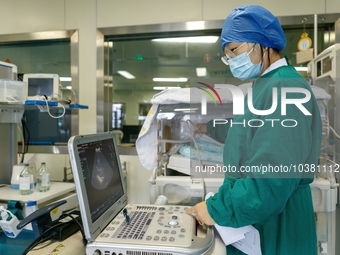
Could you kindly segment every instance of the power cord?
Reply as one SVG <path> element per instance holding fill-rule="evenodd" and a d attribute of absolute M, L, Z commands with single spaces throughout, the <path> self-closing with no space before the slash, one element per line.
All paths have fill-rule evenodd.
<path fill-rule="evenodd" d="M 30 139 L 30 133 L 28 128 L 26 124 L 26 116 L 25 111 L 23 117 L 21 120 L 22 125 L 23 129 L 23 137 L 24 143 L 22 144 L 23 148 L 24 148 L 22 157 L 21 158 L 21 162 L 19 163 L 23 163 L 24 161 L 25 154 L 28 152 L 28 146 Z"/>
<path fill-rule="evenodd" d="M 25 255 L 38 245 L 49 240 L 56 239 L 57 239 L 58 235 L 58 234 L 55 230 L 55 229 L 71 222 L 75 222 L 78 226 L 82 236 L 82 241 L 85 247 L 87 243 L 87 241 L 83 228 L 79 221 L 70 213 L 66 213 L 68 214 L 62 214 L 58 219 L 58 220 L 62 220 L 64 218 L 69 217 L 73 220 L 65 222 L 60 222 L 54 225 L 46 230 L 35 240 L 21 253 L 21 255 Z"/>
<path fill-rule="evenodd" d="M 17 124 L 17 128 L 20 134 L 21 141 L 22 145 L 21 149 L 21 153 L 17 153 L 20 154 L 20 163 L 23 163 L 25 152 L 25 148 L 24 144 L 25 144 L 24 136 L 22 128 L 18 125 Z"/>
<path fill-rule="evenodd" d="M 87 243 L 87 239 L 86 239 L 83 227 L 80 223 L 72 214 L 68 213 L 67 214 L 63 214 L 58 218 L 60 219 L 66 217 L 68 217 L 72 218 L 73 221 L 75 221 L 79 228 L 79 230 L 82 236 L 82 241 L 85 247 Z"/>
<path fill-rule="evenodd" d="M 40 236 L 29 245 L 21 254 L 21 255 L 25 255 L 35 247 L 41 243 L 45 242 L 46 241 L 51 239 L 56 236 L 56 233 L 54 232 L 50 233 L 49 235 L 45 236 L 47 234 L 51 231 L 58 227 L 66 223 L 60 223 L 56 225 L 55 225 L 52 227 L 43 232 Z"/>
<path fill-rule="evenodd" d="M 63 104 L 59 103 L 60 102 L 60 98 L 59 94 L 54 93 L 49 96 L 45 95 L 36 95 L 28 98 L 31 100 L 40 100 L 45 102 L 45 105 L 37 105 L 38 108 L 42 111 L 47 111 L 50 117 L 55 118 L 60 118 L 64 116 L 66 111 L 66 110 Z M 63 109 L 63 113 L 61 115 L 57 116 L 52 115 L 50 111 L 50 108 L 48 104 L 49 101 L 57 102 L 58 106 L 62 108 Z"/>
<path fill-rule="evenodd" d="M 66 111 L 65 107 L 61 104 L 58 103 L 58 106 L 61 106 L 63 110 L 63 113 L 61 115 L 57 116 L 55 116 L 50 113 L 50 109 L 48 105 L 48 98 L 46 96 L 42 96 L 41 99 L 42 100 L 44 100 L 46 104 L 46 106 L 42 106 L 38 105 L 38 108 L 41 110 L 46 110 L 42 108 L 45 107 L 46 107 L 46 109 L 50 117 L 55 118 L 60 118 L 64 116 Z"/>
<path fill-rule="evenodd" d="M 340 135 L 338 134 L 337 133 L 332 126 L 328 125 L 329 128 L 333 133 L 337 139 L 340 139 Z"/>

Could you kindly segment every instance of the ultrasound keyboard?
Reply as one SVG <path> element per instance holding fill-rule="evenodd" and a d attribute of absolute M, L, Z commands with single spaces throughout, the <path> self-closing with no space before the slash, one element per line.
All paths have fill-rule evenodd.
<path fill-rule="evenodd" d="M 128 222 L 126 221 L 122 224 L 121 225 L 116 233 L 112 236 L 113 238 L 132 239 L 137 239 L 141 240 L 142 239 L 150 224 L 155 214 L 155 212 L 138 211 L 135 211 L 130 213 L 129 218 L 130 216 L 130 220 Z M 117 221 L 113 221 L 113 224 L 116 224 Z"/>
<path fill-rule="evenodd" d="M 93 243 L 87 245 L 87 249 L 95 250 L 103 245 L 103 250 L 105 246 L 108 255 L 118 251 L 123 255 L 128 254 L 127 251 L 132 249 L 132 247 L 140 246 L 139 250 L 151 249 L 156 250 L 172 250 L 172 254 L 187 254 L 187 252 L 181 253 L 185 250 L 191 251 L 188 254 L 194 254 L 196 250 L 205 250 L 211 245 L 213 236 L 211 228 L 206 227 L 206 236 L 203 238 L 196 236 L 197 227 L 202 227 L 197 225 L 196 218 L 185 213 L 187 206 L 157 205 L 140 206 L 138 205 L 128 205 L 125 207 L 131 220 L 127 221 L 125 216 L 122 212 L 111 221 Z M 176 249 L 182 252 L 174 252 Z"/>

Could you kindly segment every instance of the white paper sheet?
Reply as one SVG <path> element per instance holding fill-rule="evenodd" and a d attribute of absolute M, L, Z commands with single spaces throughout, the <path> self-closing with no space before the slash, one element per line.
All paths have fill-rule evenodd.
<path fill-rule="evenodd" d="M 239 228 L 235 228 L 220 226 L 216 224 L 214 226 L 219 233 L 221 238 L 226 246 L 228 245 L 232 245 L 246 254 L 253 255 L 261 255 L 260 238 L 258 230 L 251 226 L 247 226 Z"/>
<path fill-rule="evenodd" d="M 221 238 L 226 246 L 232 245 L 244 253 L 250 255 L 262 255 L 260 243 L 260 238 L 258 230 L 251 225 L 239 228 L 235 228 L 222 226 L 215 224 L 214 226 L 218 232 Z M 206 200 L 215 193 L 209 192 L 205 197 Z"/>

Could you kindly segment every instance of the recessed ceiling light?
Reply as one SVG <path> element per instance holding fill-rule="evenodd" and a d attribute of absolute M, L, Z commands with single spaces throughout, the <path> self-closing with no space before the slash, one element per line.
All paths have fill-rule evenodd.
<path fill-rule="evenodd" d="M 197 36 L 195 37 L 180 37 L 168 38 L 164 38 L 152 39 L 152 41 L 163 42 L 180 42 L 199 43 L 215 43 L 218 39 L 220 37 L 216 36 Z"/>
<path fill-rule="evenodd" d="M 153 81 L 156 82 L 185 82 L 189 79 L 186 78 L 180 77 L 178 78 L 153 78 Z"/>
<path fill-rule="evenodd" d="M 173 89 L 179 89 L 182 87 L 172 87 L 160 86 L 156 86 L 152 88 L 154 89 L 152 90 L 158 90 Z"/>
<path fill-rule="evenodd" d="M 124 77 L 128 79 L 135 79 L 135 76 L 128 72 L 124 70 L 118 70 L 117 73 L 118 73 Z"/>
<path fill-rule="evenodd" d="M 60 81 L 72 81 L 72 78 L 70 77 L 60 77 L 60 79 L 59 77 Z"/>
<path fill-rule="evenodd" d="M 196 69 L 196 73 L 197 77 L 205 77 L 207 74 L 207 69 L 204 67 L 197 67 Z"/>

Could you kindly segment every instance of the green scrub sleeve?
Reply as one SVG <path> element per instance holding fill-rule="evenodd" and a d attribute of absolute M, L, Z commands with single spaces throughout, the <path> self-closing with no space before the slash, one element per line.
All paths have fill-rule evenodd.
<path fill-rule="evenodd" d="M 321 136 L 321 124 L 313 119 L 313 116 L 306 116 L 293 105 L 287 105 L 287 115 L 283 118 L 297 120 L 298 127 L 285 127 L 278 121 L 271 125 L 273 119 L 282 120 L 280 108 L 270 115 L 259 117 L 266 123 L 262 127 L 249 129 L 248 133 L 240 128 L 230 127 L 226 146 L 231 147 L 224 152 L 224 165 L 235 164 L 238 173 L 226 173 L 226 179 L 217 193 L 206 201 L 208 212 L 218 225 L 222 226 L 239 227 L 263 222 L 271 216 L 282 212 L 289 198 L 300 184 L 301 179 L 307 179 L 306 184 L 313 180 L 314 172 L 306 170 L 303 174 L 295 168 L 304 164 L 311 169 L 313 164 L 317 164 L 317 160 L 319 151 L 311 152 L 312 147 L 318 148 L 318 138 L 312 136 Z M 304 106 L 314 114 L 320 114 L 315 109 L 316 103 L 311 100 Z M 277 172 L 264 172 L 266 166 L 268 171 L 271 167 L 277 169 Z M 245 138 L 241 138 L 241 146 L 239 133 L 246 133 Z M 312 131 L 312 125 L 317 126 L 317 134 Z M 285 121 L 285 125 L 293 125 L 294 122 Z M 267 104 L 263 109 L 269 109 L 271 104 Z M 245 150 L 238 149 L 243 146 Z M 241 172 L 248 170 L 253 172 Z M 229 175 L 238 177 L 228 177 Z"/>

